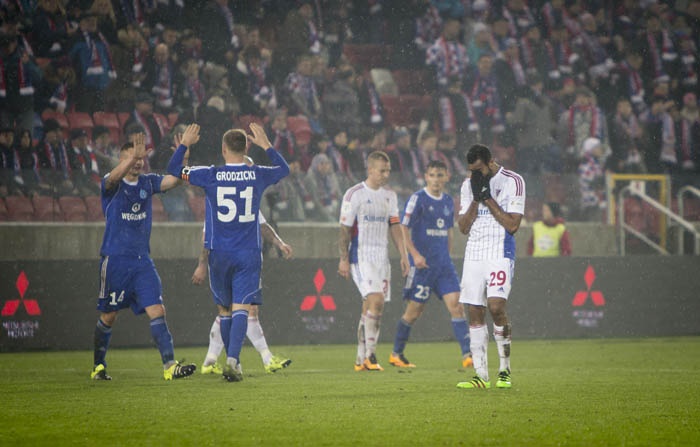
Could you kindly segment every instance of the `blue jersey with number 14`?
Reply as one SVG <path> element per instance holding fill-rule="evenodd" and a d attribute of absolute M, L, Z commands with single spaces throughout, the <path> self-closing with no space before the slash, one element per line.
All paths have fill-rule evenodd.
<path fill-rule="evenodd" d="M 247 165 L 243 163 L 220 166 L 200 167 L 187 167 L 182 170 L 182 177 L 192 184 L 204 188 L 206 200 L 210 207 L 211 216 L 207 216 L 211 223 L 207 230 L 211 250 L 234 251 L 241 249 L 261 249 L 258 215 L 261 200 L 264 190 L 286 176 L 289 170 L 285 161 L 273 148 L 266 150 L 274 166 Z"/>

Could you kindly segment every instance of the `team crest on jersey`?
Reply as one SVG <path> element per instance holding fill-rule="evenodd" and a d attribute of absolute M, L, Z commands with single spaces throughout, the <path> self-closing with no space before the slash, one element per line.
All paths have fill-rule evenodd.
<path fill-rule="evenodd" d="M 442 218 L 438 218 L 436 222 L 437 227 L 441 229 L 444 228 L 445 224 L 444 220 Z"/>
<path fill-rule="evenodd" d="M 147 192 L 143 189 L 142 188 L 139 192 L 139 195 L 141 199 L 146 199 L 147 196 Z"/>
<path fill-rule="evenodd" d="M 132 205 L 132 212 L 135 213 L 139 212 L 140 210 L 141 204 L 137 202 Z"/>

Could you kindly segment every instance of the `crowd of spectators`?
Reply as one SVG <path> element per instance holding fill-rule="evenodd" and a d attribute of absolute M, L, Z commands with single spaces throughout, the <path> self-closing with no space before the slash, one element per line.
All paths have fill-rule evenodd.
<path fill-rule="evenodd" d="M 199 122 L 202 126 L 202 140 L 192 151 L 190 164 L 216 164 L 224 130 L 254 121 L 264 123 L 274 145 L 287 158 L 293 173 L 268 193 L 266 204 L 273 220 L 336 222 L 341 192 L 364 177 L 364 160 L 372 150 L 387 150 L 392 160 L 392 186 L 403 200 L 422 185 L 422 172 L 429 161 L 440 158 L 449 168 L 454 196 L 467 173 L 463 152 L 476 141 L 489 145 L 502 164 L 525 175 L 531 196 L 545 201 L 541 179 L 553 176 L 564 179 L 564 195 L 558 198 L 569 220 L 600 220 L 605 207 L 604 173 L 669 173 L 675 186 L 700 183 L 700 114 L 698 110 L 700 0 L 601 0 L 231 0 L 0 0 L 0 196 L 86 196 L 99 194 L 99 179 L 115 165 L 120 145 L 139 132 L 146 135 L 149 171 L 164 172 L 178 123 Z M 429 105 L 406 126 L 398 126 L 387 112 L 389 99 L 375 81 L 373 67 L 426 75 L 419 93 L 430 97 Z M 347 46 L 391 49 L 383 67 L 363 66 L 346 51 Z M 184 188 L 183 193 L 163 201 L 173 221 L 194 218 L 186 205 L 194 192 Z M 84 113 L 95 120 L 87 127 L 61 121 L 60 116 Z M 98 114 L 119 116 L 116 126 L 98 122 Z M 255 163 L 267 163 L 263 151 L 250 151 Z"/>

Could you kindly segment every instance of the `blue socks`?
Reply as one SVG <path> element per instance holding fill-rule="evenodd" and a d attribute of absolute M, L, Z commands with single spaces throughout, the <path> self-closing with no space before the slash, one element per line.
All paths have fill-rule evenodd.
<path fill-rule="evenodd" d="M 240 365 L 240 353 L 246 334 L 248 322 L 248 311 L 241 309 L 233 312 L 231 318 L 230 337 L 228 346 L 226 347 L 227 351 L 227 358 L 234 358 Z M 221 322 L 222 336 L 224 332 L 224 321 L 222 317 Z"/>
<path fill-rule="evenodd" d="M 453 332 L 456 339 L 460 345 L 462 356 L 470 352 L 470 342 L 469 329 L 467 324 L 466 319 L 458 318 L 452 318 L 452 322 Z"/>
<path fill-rule="evenodd" d="M 173 340 L 166 323 L 164 316 L 150 320 L 150 325 L 151 333 L 161 355 L 162 361 L 164 365 L 174 361 L 174 353 Z"/>
<path fill-rule="evenodd" d="M 232 316 L 227 316 L 219 315 L 220 325 L 220 331 L 221 335 L 224 345 L 224 349 L 228 352 L 231 331 L 232 321 Z"/>
<path fill-rule="evenodd" d="M 394 345 L 393 352 L 397 354 L 402 354 L 404 350 L 410 334 L 411 329 L 411 325 L 406 322 L 401 317 L 398 322 Z"/>
<path fill-rule="evenodd" d="M 94 366 L 101 364 L 106 367 L 106 352 L 108 348 L 112 333 L 112 328 L 104 323 L 99 318 L 94 333 Z"/>

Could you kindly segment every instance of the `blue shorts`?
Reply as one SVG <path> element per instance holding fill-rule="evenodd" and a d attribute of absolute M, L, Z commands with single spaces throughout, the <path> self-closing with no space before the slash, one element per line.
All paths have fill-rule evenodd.
<path fill-rule="evenodd" d="M 235 252 L 212 250 L 209 255 L 209 266 L 210 286 L 215 304 L 228 308 L 233 304 L 262 304 L 261 289 L 261 281 L 262 255 L 259 249 L 239 250 Z"/>
<path fill-rule="evenodd" d="M 404 288 L 404 299 L 419 302 L 427 302 L 432 292 L 440 299 L 449 293 L 460 292 L 460 283 L 454 267 L 452 263 L 448 264 L 424 269 L 418 269 L 412 266 L 409 271 Z"/>
<path fill-rule="evenodd" d="M 129 307 L 137 315 L 145 312 L 146 307 L 163 303 L 162 296 L 162 284 L 152 259 L 147 256 L 104 256 L 100 264 L 100 288 L 97 309 L 102 312 L 112 312 Z"/>

